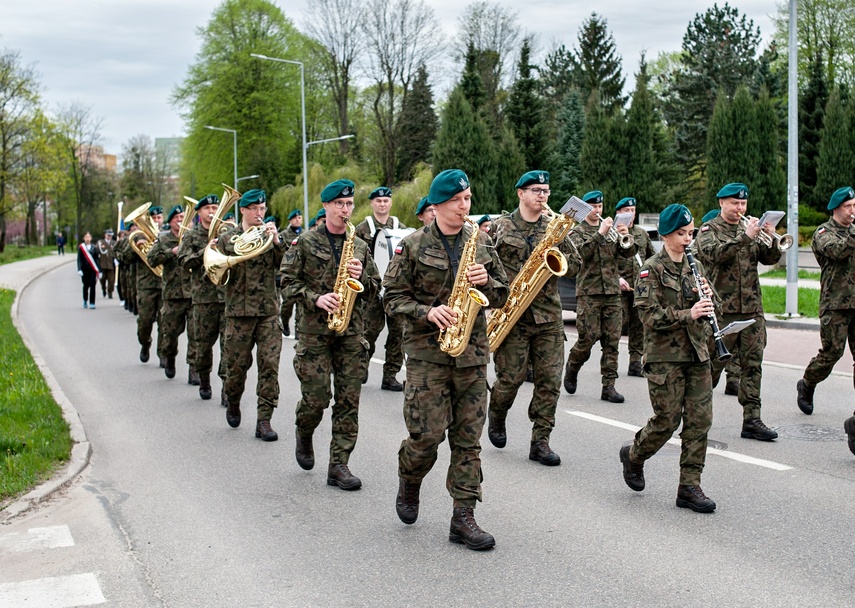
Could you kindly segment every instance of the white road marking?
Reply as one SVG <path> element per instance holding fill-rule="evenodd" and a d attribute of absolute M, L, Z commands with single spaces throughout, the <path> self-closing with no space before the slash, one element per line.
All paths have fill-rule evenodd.
<path fill-rule="evenodd" d="M 7 608 L 69 608 L 75 606 L 87 606 L 106 602 L 94 573 L 36 579 L 22 582 L 0 584 L 0 606 Z"/>
<path fill-rule="evenodd" d="M 741 462 L 767 468 L 778 471 L 785 471 L 793 468 L 790 466 L 733 452 L 721 450 L 714 448 L 707 448 L 707 455 L 715 455 Z M 586 419 L 634 432 L 638 431 L 640 427 L 619 421 L 580 411 L 565 410 L 565 413 Z M 679 439 L 671 438 L 667 443 L 680 447 L 681 443 Z"/>
<path fill-rule="evenodd" d="M 0 536 L 0 551 L 18 552 L 74 546 L 74 541 L 67 525 L 58 526 L 31 528 L 25 533 L 11 533 Z"/>

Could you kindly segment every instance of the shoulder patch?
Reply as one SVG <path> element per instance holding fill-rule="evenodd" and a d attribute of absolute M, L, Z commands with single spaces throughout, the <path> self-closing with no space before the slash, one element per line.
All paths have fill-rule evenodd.
<path fill-rule="evenodd" d="M 298 239 L 299 238 L 294 238 L 291 243 L 293 245 L 297 243 Z"/>
<path fill-rule="evenodd" d="M 639 278 L 647 278 L 649 275 L 649 270 L 645 268 L 646 269 L 641 270 L 639 274 Z"/>
<path fill-rule="evenodd" d="M 824 226 L 817 231 L 818 236 L 819 234 L 823 234 L 826 230 L 826 229 Z"/>
<path fill-rule="evenodd" d="M 638 284 L 635 289 L 635 297 L 640 298 L 644 298 L 648 297 L 650 288 L 648 285 L 644 285 Z"/>
<path fill-rule="evenodd" d="M 710 226 L 706 224 L 704 224 L 701 228 L 701 232 L 705 232 L 710 230 Z"/>
<path fill-rule="evenodd" d="M 403 245 L 399 244 L 396 248 L 395 250 L 395 254 L 399 254 L 401 253 L 403 249 Z"/>

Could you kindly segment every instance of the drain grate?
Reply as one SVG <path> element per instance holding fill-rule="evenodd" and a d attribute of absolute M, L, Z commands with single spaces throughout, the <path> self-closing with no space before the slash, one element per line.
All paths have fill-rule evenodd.
<path fill-rule="evenodd" d="M 837 429 L 809 424 L 800 424 L 798 425 L 781 426 L 775 428 L 781 438 L 785 438 L 805 441 L 824 442 L 844 441 L 848 438 L 843 428 Z"/>

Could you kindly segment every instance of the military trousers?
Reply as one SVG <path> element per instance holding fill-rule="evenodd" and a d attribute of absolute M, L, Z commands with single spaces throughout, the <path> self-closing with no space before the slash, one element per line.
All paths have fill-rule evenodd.
<path fill-rule="evenodd" d="M 162 341 L 159 345 L 159 351 L 165 358 L 175 358 L 178 353 L 178 345 L 179 337 L 187 328 L 188 334 L 188 346 L 186 360 L 189 365 L 193 365 L 192 351 L 194 342 L 193 328 L 191 313 L 192 301 L 189 297 L 179 299 L 165 299 L 162 304 L 160 321 Z"/>
<path fill-rule="evenodd" d="M 151 344 L 152 340 L 152 331 L 154 323 L 158 322 L 158 335 L 157 352 L 159 356 L 162 356 L 162 335 L 160 319 L 160 314 L 162 295 L 162 289 L 139 289 L 137 292 L 137 299 L 138 311 L 137 324 L 138 340 L 141 345 L 146 346 Z"/>
<path fill-rule="evenodd" d="M 707 445 L 707 435 L 712 423 L 712 384 L 709 362 L 689 362 L 683 363 L 655 362 L 646 364 L 644 369 L 647 380 L 650 399 L 654 414 L 636 434 L 630 450 L 630 457 L 633 461 L 642 462 L 652 457 L 671 437 L 682 421 L 680 469 L 680 485 L 700 485 L 701 474 L 704 468 Z"/>
<path fill-rule="evenodd" d="M 571 349 L 567 359 L 566 372 L 578 371 L 590 357 L 593 345 L 599 340 L 602 350 L 600 364 L 603 386 L 612 386 L 617 378 L 618 352 L 622 316 L 620 295 L 598 296 L 587 296 L 579 295 L 577 301 L 577 323 L 578 339 Z"/>
<path fill-rule="evenodd" d="M 384 378 L 396 375 L 401 369 L 403 365 L 403 319 L 387 315 L 384 309 L 382 299 L 375 298 L 368 303 L 365 313 L 365 338 L 368 343 L 367 359 L 369 362 L 375 351 L 375 344 L 385 325 L 388 329 L 385 345 L 385 360 L 383 370 Z"/>
<path fill-rule="evenodd" d="M 737 333 L 727 335 L 722 339 L 729 352 L 738 354 L 740 366 L 740 379 L 738 399 L 743 408 L 743 420 L 760 418 L 761 412 L 761 386 L 763 355 L 767 341 L 765 318 L 762 313 L 745 313 L 741 314 L 725 314 L 719 317 L 720 329 L 734 321 L 752 319 L 756 322 Z M 712 380 L 714 386 L 718 384 L 722 371 L 726 366 L 726 362 L 719 362 L 714 354 L 712 360 Z"/>
<path fill-rule="evenodd" d="M 630 363 L 640 362 L 642 361 L 644 345 L 643 340 L 643 327 L 637 310 L 634 306 L 634 292 L 621 292 L 622 316 L 622 334 L 628 335 L 628 343 L 630 359 Z"/>
<path fill-rule="evenodd" d="M 322 421 L 324 410 L 329 407 L 332 399 L 332 437 L 330 445 L 330 464 L 347 464 L 357 441 L 358 431 L 358 413 L 367 346 L 359 335 L 333 335 L 309 334 L 301 332 L 295 349 L 294 368 L 301 385 L 301 398 L 296 407 L 296 419 L 297 433 L 303 437 L 310 437 Z M 334 394 L 331 390 L 331 374 L 334 382 Z"/>
<path fill-rule="evenodd" d="M 481 485 L 482 477 L 480 454 L 480 440 L 486 416 L 487 404 L 486 365 L 461 368 L 411 358 L 407 362 L 404 398 L 404 418 L 409 435 L 402 443 L 398 453 L 400 478 L 411 483 L 420 483 L 436 462 L 439 445 L 444 441 L 447 431 L 451 456 L 447 474 L 446 487 L 454 502 L 454 507 L 474 507 L 481 498 Z"/>
<path fill-rule="evenodd" d="M 226 376 L 224 384 L 224 391 L 230 404 L 239 404 L 245 388 L 247 371 L 253 364 L 253 348 L 256 348 L 258 366 L 257 383 L 257 420 L 271 420 L 274 408 L 278 406 L 279 390 L 278 372 L 282 343 L 282 338 L 276 314 L 270 316 L 226 317 L 225 338 L 222 350 L 225 361 Z"/>
<path fill-rule="evenodd" d="M 559 321 L 541 324 L 518 322 L 510 331 L 493 356 L 497 378 L 491 393 L 489 403 L 489 414 L 501 420 L 505 420 L 521 386 L 524 382 L 530 362 L 534 380 L 533 394 L 528 409 L 528 417 L 533 424 L 530 442 L 548 441 L 555 424 L 555 414 L 560 394 L 564 356 L 564 343 L 566 339 L 563 322 Z"/>
<path fill-rule="evenodd" d="M 815 386 L 829 376 L 834 366 L 842 357 L 848 340 L 849 350 L 855 355 L 855 309 L 833 309 L 824 311 L 820 316 L 820 329 L 821 347 L 816 356 L 812 358 L 804 373 L 804 379 L 810 385 Z"/>
<path fill-rule="evenodd" d="M 223 354 L 223 347 L 225 340 L 225 304 L 217 302 L 211 303 L 194 303 L 192 307 L 192 318 L 194 329 L 195 342 L 191 345 L 193 361 L 197 372 L 201 374 L 208 374 L 212 371 L 213 361 L 213 348 L 219 338 L 220 348 L 220 361 L 218 369 L 218 375 L 221 379 L 225 380 L 225 362 Z"/>
<path fill-rule="evenodd" d="M 115 286 L 115 268 L 108 269 L 101 269 L 100 283 L 103 295 L 108 295 L 111 299 Z"/>

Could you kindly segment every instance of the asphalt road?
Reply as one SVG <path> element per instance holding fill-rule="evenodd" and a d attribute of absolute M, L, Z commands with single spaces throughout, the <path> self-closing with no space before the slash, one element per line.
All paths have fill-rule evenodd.
<path fill-rule="evenodd" d="M 186 384 L 187 366 L 180 361 L 176 378 L 168 381 L 155 362 L 139 363 L 134 320 L 115 300 L 99 301 L 95 312 L 81 309 L 79 279 L 69 265 L 39 278 L 23 295 L 20 317 L 40 353 L 79 413 L 94 451 L 90 468 L 62 497 L 0 529 L 0 534 L 63 523 L 77 541 L 74 548 L 17 554 L 0 551 L 0 583 L 93 571 L 106 601 L 115 606 L 668 606 L 855 606 L 851 531 L 855 505 L 855 457 L 848 451 L 841 425 L 852 412 L 852 377 L 836 373 L 818 388 L 815 415 L 806 418 L 795 406 L 795 385 L 801 370 L 771 363 L 764 368 L 764 420 L 783 436 L 772 444 L 740 439 L 741 407 L 718 387 L 711 438 L 720 451 L 708 456 L 702 487 L 719 505 L 714 515 L 698 514 L 675 507 L 679 449 L 669 445 L 646 464 L 647 490 L 635 494 L 623 484 L 617 451 L 651 415 L 645 380 L 622 376 L 616 386 L 628 399 L 620 406 L 599 401 L 598 349 L 580 373 L 580 389 L 574 397 L 563 393 L 551 446 L 562 458 L 562 466 L 549 469 L 527 459 L 530 426 L 526 413 L 532 385 L 523 387 L 508 420 L 509 446 L 499 451 L 483 438 L 484 503 L 475 511 L 479 524 L 497 538 L 496 549 L 481 554 L 447 542 L 451 503 L 444 486 L 449 451 L 443 446 L 436 467 L 423 484 L 420 520 L 408 527 L 395 517 L 396 453 L 405 434 L 401 394 L 380 391 L 380 365 L 374 364 L 361 401 L 359 442 L 349 464 L 364 483 L 362 491 L 347 493 L 325 484 L 329 416 L 315 434 L 317 468 L 306 473 L 294 462 L 294 407 L 300 391 L 291 366 L 294 341 L 284 340 L 280 375 L 281 403 L 272 420 L 281 440 L 268 444 L 254 438 L 254 368 L 243 401 L 244 423 L 231 430 L 217 399 L 201 402 L 196 388 Z M 621 345 L 621 373 L 627 368 L 627 352 Z"/>

